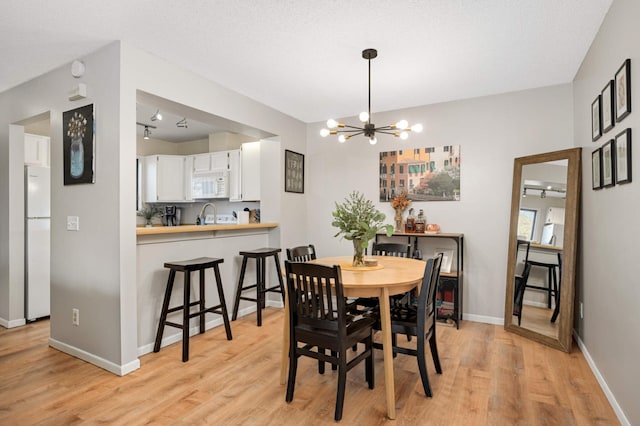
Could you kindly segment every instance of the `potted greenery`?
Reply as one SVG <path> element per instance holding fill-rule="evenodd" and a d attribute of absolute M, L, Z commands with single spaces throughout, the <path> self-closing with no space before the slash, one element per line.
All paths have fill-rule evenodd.
<path fill-rule="evenodd" d="M 354 249 L 353 266 L 364 266 L 364 259 L 363 255 L 364 249 L 368 247 L 369 241 L 374 238 L 377 232 L 386 230 L 387 236 L 391 236 L 393 232 L 393 225 L 383 225 L 385 215 L 377 209 L 370 200 L 365 199 L 363 194 L 353 191 L 345 200 L 343 203 L 336 203 L 336 210 L 332 213 L 334 218 L 332 225 L 340 230 L 334 236 L 336 237 L 340 235 L 345 239 L 353 241 Z"/>
<path fill-rule="evenodd" d="M 162 211 L 152 204 L 147 204 L 143 209 L 137 212 L 137 215 L 143 217 L 145 220 L 145 227 L 151 227 L 152 225 L 151 221 L 153 217 L 159 216 Z"/>

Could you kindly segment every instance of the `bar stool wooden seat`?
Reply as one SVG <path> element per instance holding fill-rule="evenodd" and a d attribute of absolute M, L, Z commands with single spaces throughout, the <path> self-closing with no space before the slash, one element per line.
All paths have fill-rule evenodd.
<path fill-rule="evenodd" d="M 232 321 L 236 321 L 237 317 L 240 300 L 254 301 L 257 305 L 257 325 L 262 326 L 262 310 L 265 306 L 265 296 L 267 292 L 276 292 L 281 294 L 284 302 L 285 293 L 278 253 L 282 251 L 280 248 L 261 248 L 256 250 L 242 251 L 238 252 L 243 258 L 240 274 L 236 291 Z M 275 262 L 276 274 L 279 281 L 278 285 L 267 287 L 266 280 L 266 259 L 272 256 Z M 246 269 L 248 259 L 256 259 L 256 283 L 250 285 L 244 286 L 244 280 Z M 242 292 L 252 289 L 256 289 L 256 298 L 242 296 Z"/>
<path fill-rule="evenodd" d="M 159 352 L 165 325 L 182 329 L 182 361 L 186 362 L 189 358 L 189 318 L 199 317 L 199 324 L 200 334 L 205 332 L 205 313 L 213 313 L 221 315 L 224 322 L 227 340 L 233 340 L 223 290 L 219 268 L 219 264 L 224 262 L 225 259 L 202 257 L 195 259 L 165 263 L 164 267 L 170 270 L 154 347 L 154 352 Z M 209 268 L 213 268 L 220 302 L 217 306 L 205 307 L 205 271 Z M 169 308 L 176 272 L 184 272 L 183 305 Z M 190 277 L 192 271 L 199 271 L 199 300 L 191 302 L 190 291 Z M 182 323 L 178 324 L 167 320 L 167 315 L 182 309 Z M 198 311 L 192 313 L 190 309 L 198 305 Z"/>

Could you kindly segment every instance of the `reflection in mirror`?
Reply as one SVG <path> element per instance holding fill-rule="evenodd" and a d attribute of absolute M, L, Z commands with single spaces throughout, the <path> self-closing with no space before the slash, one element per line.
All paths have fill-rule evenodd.
<path fill-rule="evenodd" d="M 580 171 L 580 148 L 567 150 L 515 159 L 512 199 L 507 282 L 507 294 L 505 306 L 505 328 L 568 352 L 571 347 L 571 330 L 573 315 L 574 278 Z"/>

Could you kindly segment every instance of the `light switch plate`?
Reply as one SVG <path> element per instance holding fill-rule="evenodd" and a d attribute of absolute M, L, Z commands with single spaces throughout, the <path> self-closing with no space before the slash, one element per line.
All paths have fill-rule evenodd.
<path fill-rule="evenodd" d="M 70 231 L 79 231 L 79 216 L 67 216 L 67 230 Z"/>

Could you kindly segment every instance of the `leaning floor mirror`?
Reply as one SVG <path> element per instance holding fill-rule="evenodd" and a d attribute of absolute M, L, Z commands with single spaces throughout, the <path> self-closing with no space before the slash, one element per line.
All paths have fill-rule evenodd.
<path fill-rule="evenodd" d="M 567 352 L 571 352 L 575 285 L 575 275 L 581 175 L 581 148 L 564 150 L 516 158 L 514 164 L 510 225 L 504 326 L 506 330 Z"/>

